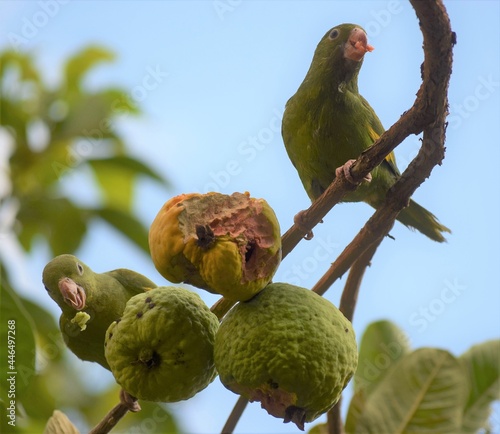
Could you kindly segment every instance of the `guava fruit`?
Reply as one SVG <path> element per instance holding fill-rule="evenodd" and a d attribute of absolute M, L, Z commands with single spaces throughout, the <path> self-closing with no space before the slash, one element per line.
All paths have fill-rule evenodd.
<path fill-rule="evenodd" d="M 357 365 L 357 346 L 352 325 L 332 303 L 310 290 L 284 283 L 271 283 L 251 300 L 239 303 L 224 317 L 216 337 L 214 350 L 215 364 L 221 381 L 226 388 L 253 401 L 259 401 L 268 413 L 287 422 L 293 421 L 303 431 L 305 422 L 311 422 L 331 408 L 339 400 L 341 393 L 355 372 Z"/>
<path fill-rule="evenodd" d="M 133 397 L 150 401 L 173 402 L 189 399 L 210 384 L 216 376 L 213 355 L 213 346 L 219 321 L 197 294 L 181 287 L 158 287 L 148 292 L 136 295 L 128 301 L 121 319 L 112 323 L 106 331 L 105 348 L 105 356 L 117 383 Z"/>
<path fill-rule="evenodd" d="M 149 241 L 151 256 L 158 271 L 168 280 L 175 283 L 185 282 L 236 301 L 249 299 L 270 282 L 281 260 L 281 241 L 279 224 L 273 210 L 265 200 L 252 198 L 248 193 L 235 193 L 228 195 L 213 192 L 205 194 L 194 193 L 179 195 L 167 201 L 158 213 L 150 228 Z"/>

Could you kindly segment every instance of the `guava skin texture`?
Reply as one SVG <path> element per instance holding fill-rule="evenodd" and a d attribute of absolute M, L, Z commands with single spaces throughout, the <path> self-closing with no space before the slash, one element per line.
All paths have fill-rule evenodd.
<path fill-rule="evenodd" d="M 188 399 L 209 385 L 216 376 L 213 355 L 213 347 L 219 321 L 197 294 L 181 287 L 159 287 L 146 293 L 133 296 L 127 304 L 122 318 L 112 323 L 106 332 L 105 355 L 117 383 L 132 396 L 149 401 L 174 402 Z"/>
<path fill-rule="evenodd" d="M 343 390 L 353 376 L 357 366 L 357 346 L 352 325 L 332 303 L 310 290 L 284 283 L 274 283 L 267 286 L 251 300 L 237 304 L 224 318 L 217 333 L 214 347 L 215 363 L 221 381 L 226 388 L 253 401 L 259 401 L 268 413 L 287 422 L 292 421 L 303 431 L 305 422 L 311 422 L 337 403 Z"/>

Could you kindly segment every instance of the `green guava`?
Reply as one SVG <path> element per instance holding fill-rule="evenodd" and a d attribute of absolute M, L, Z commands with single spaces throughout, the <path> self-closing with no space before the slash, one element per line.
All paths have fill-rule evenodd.
<path fill-rule="evenodd" d="M 274 283 L 267 286 L 251 300 L 237 304 L 224 318 L 216 336 L 214 351 L 215 363 L 221 381 L 226 388 L 253 401 L 259 401 L 268 413 L 287 422 L 293 421 L 303 431 L 305 422 L 311 422 L 331 408 L 339 399 L 342 391 L 353 376 L 357 366 L 357 346 L 352 325 L 332 303 L 310 290 L 283 283 Z"/>
<path fill-rule="evenodd" d="M 189 399 L 210 384 L 216 376 L 213 355 L 213 347 L 219 321 L 197 294 L 181 287 L 159 287 L 150 291 L 136 295 L 128 301 L 121 319 L 112 323 L 106 332 L 105 349 L 106 359 L 118 384 L 131 395 L 137 398 L 151 401 L 172 402 Z"/>

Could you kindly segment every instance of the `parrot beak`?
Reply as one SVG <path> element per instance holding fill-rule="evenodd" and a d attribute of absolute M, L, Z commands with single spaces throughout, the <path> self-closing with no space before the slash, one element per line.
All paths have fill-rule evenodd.
<path fill-rule="evenodd" d="M 358 28 L 354 28 L 351 32 L 348 40 L 345 46 L 344 53 L 344 57 L 358 62 L 362 60 L 366 52 L 370 52 L 374 50 L 374 47 L 367 43 L 367 35 L 362 29 Z"/>
<path fill-rule="evenodd" d="M 60 279 L 58 285 L 61 293 L 66 304 L 70 306 L 79 311 L 85 307 L 86 295 L 83 287 L 79 285 L 69 277 L 65 277 Z"/>

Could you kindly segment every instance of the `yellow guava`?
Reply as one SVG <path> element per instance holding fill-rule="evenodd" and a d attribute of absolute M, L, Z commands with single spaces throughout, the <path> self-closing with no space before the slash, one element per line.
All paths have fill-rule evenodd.
<path fill-rule="evenodd" d="M 151 256 L 158 271 L 168 280 L 175 283 L 185 282 L 236 301 L 249 299 L 270 282 L 281 260 L 281 244 L 280 227 L 274 212 L 265 200 L 252 198 L 248 193 L 235 193 L 228 195 L 213 192 L 205 194 L 194 193 L 177 196 L 167 201 L 158 213 L 150 228 L 149 241 Z"/>
<path fill-rule="evenodd" d="M 273 416 L 294 422 L 300 429 L 304 429 L 304 423 L 312 421 L 330 409 L 339 399 L 342 391 L 353 376 L 357 366 L 357 346 L 352 325 L 332 303 L 312 291 L 284 283 L 274 283 L 267 286 L 251 300 L 237 304 L 224 318 L 216 336 L 214 351 L 215 363 L 221 381 L 226 388 L 253 401 L 260 401 L 262 406 Z"/>
<path fill-rule="evenodd" d="M 105 356 L 117 383 L 131 395 L 137 398 L 151 401 L 172 402 L 189 399 L 210 384 L 216 376 L 213 355 L 213 346 L 219 321 L 197 294 L 181 287 L 159 287 L 150 291 L 136 295 L 128 301 L 121 319 L 112 323 L 106 332 L 105 349 Z"/>

